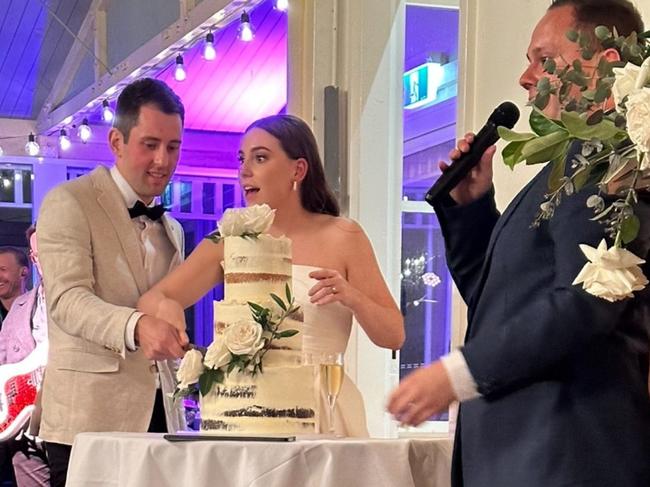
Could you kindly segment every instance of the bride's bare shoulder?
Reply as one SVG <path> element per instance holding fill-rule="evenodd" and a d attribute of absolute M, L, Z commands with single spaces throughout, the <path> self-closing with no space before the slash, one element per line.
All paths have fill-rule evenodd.
<path fill-rule="evenodd" d="M 336 240 L 354 240 L 365 237 L 365 233 L 360 225 L 354 220 L 346 217 L 326 215 L 320 215 L 318 224 L 324 234 L 329 238 Z"/>

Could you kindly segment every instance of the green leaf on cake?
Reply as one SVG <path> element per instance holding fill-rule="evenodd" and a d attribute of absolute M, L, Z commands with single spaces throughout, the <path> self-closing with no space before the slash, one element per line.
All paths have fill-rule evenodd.
<path fill-rule="evenodd" d="M 287 298 L 287 302 L 290 303 L 294 302 L 293 301 L 292 295 L 290 287 L 288 283 L 286 283 L 285 286 L 285 293 Z"/>
<path fill-rule="evenodd" d="M 228 374 L 234 370 L 237 366 L 242 371 L 246 366 L 248 361 L 247 360 L 248 357 L 244 355 L 239 355 L 231 354 L 231 360 L 228 365 L 227 370 Z"/>
<path fill-rule="evenodd" d="M 225 377 L 224 372 L 220 369 L 207 369 L 199 378 L 199 388 L 201 395 L 206 396 L 210 391 L 215 383 L 222 383 Z"/>
<path fill-rule="evenodd" d="M 183 397 L 186 397 L 192 395 L 195 391 L 195 385 L 189 385 L 191 386 L 181 389 L 176 389 L 172 395 L 172 399 L 175 401 Z"/>
<path fill-rule="evenodd" d="M 291 337 L 299 333 L 299 331 L 294 329 L 288 329 L 290 330 L 285 330 L 281 332 L 275 334 L 276 339 L 277 338 L 286 338 Z"/>
<path fill-rule="evenodd" d="M 223 238 L 220 233 L 218 229 L 208 234 L 205 238 L 212 241 L 213 243 L 218 244 L 222 239 Z"/>
<path fill-rule="evenodd" d="M 245 232 L 240 235 L 242 239 L 248 240 L 246 239 L 255 240 L 259 237 L 260 233 L 246 232 Z"/>
<path fill-rule="evenodd" d="M 278 305 L 283 311 L 287 311 L 287 307 L 283 301 L 280 297 L 273 293 L 270 294 L 271 297 Z"/>
<path fill-rule="evenodd" d="M 249 307 L 253 310 L 254 313 L 261 314 L 265 311 L 265 308 L 255 303 L 249 301 L 248 303 Z"/>

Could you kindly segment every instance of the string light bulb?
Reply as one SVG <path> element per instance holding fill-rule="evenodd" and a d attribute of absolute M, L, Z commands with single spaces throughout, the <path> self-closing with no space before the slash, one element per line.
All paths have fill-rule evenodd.
<path fill-rule="evenodd" d="M 275 4 L 275 8 L 280 11 L 287 11 L 288 9 L 289 4 L 288 0 L 276 0 Z"/>
<path fill-rule="evenodd" d="M 31 132 L 28 137 L 28 141 L 25 146 L 25 152 L 30 156 L 35 156 L 39 154 L 40 148 L 39 144 L 37 143 L 35 139 L 35 135 Z"/>
<path fill-rule="evenodd" d="M 185 71 L 183 57 L 180 53 L 176 58 L 175 63 L 174 77 L 176 81 L 181 82 L 185 80 L 187 76 L 186 69 Z"/>
<path fill-rule="evenodd" d="M 252 41 L 254 37 L 254 32 L 252 26 L 250 22 L 250 18 L 249 14 L 244 10 L 240 18 L 240 25 L 238 29 L 238 36 L 241 41 L 248 42 Z"/>
<path fill-rule="evenodd" d="M 66 130 L 63 127 L 60 131 L 59 139 L 59 146 L 61 150 L 66 151 L 71 148 L 71 142 Z"/>
<path fill-rule="evenodd" d="M 114 112 L 109 103 L 108 100 L 104 99 L 102 103 L 102 119 L 106 122 L 111 124 L 114 118 Z"/>
<path fill-rule="evenodd" d="M 88 119 L 84 118 L 80 126 L 79 126 L 77 134 L 83 143 L 87 143 L 90 138 L 91 138 L 92 134 L 92 130 L 90 126 L 89 127 Z"/>
<path fill-rule="evenodd" d="M 216 50 L 214 46 L 214 36 L 212 32 L 209 32 L 206 36 L 205 42 L 203 50 L 203 56 L 206 61 L 213 61 L 216 57 Z"/>

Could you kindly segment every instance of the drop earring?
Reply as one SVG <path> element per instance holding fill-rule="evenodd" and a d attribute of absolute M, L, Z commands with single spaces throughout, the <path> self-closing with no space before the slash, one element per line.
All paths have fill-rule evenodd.
<path fill-rule="evenodd" d="M 297 181 L 295 180 L 294 179 L 292 187 L 293 191 L 297 191 Z"/>

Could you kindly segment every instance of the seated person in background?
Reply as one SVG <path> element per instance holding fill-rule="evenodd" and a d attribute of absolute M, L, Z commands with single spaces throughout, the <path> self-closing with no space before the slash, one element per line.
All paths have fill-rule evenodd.
<path fill-rule="evenodd" d="M 15 298 L 0 330 L 0 371 L 3 365 L 18 363 L 34 353 L 40 355 L 44 366 L 47 356 L 47 324 L 46 311 L 43 293 L 40 283 L 40 266 L 37 259 L 35 228 L 31 226 L 26 233 L 30 251 L 30 258 L 39 276 L 39 285 Z M 12 459 L 17 487 L 49 486 L 49 470 L 42 446 L 24 430 L 15 438 L 3 444 Z M 29 274 L 26 256 L 19 250 L 20 254 L 9 252 L 2 254 L 0 249 L 0 255 L 12 256 L 20 270 L 16 275 L 21 279 L 16 288 L 24 291 Z M 38 419 L 39 411 L 34 411 L 28 433 L 36 434 L 38 429 Z M 2 467 L 11 470 L 8 460 Z"/>
<path fill-rule="evenodd" d="M 303 311 L 306 326 L 303 341 L 303 352 L 315 352 L 327 350 L 345 351 L 354 316 L 368 336 L 378 346 L 390 349 L 399 349 L 404 341 L 403 318 L 383 279 L 369 240 L 357 222 L 339 216 L 339 206 L 326 182 L 314 135 L 305 122 L 291 115 L 278 115 L 260 119 L 247 128 L 242 140 L 239 153 L 240 166 L 239 180 L 247 205 L 266 204 L 277 211 L 269 233 L 274 236 L 286 235 L 292 241 L 294 294 Z M 168 298 L 188 307 L 225 279 L 221 265 L 224 255 L 223 242 L 215 243 L 205 238 L 187 260 L 142 297 L 137 306 L 146 313 L 155 314 L 160 304 Z M 367 436 L 362 396 L 346 377 L 337 404 L 336 433 L 345 436 Z M 326 431 L 329 425 L 321 423 L 321 431 Z"/>

